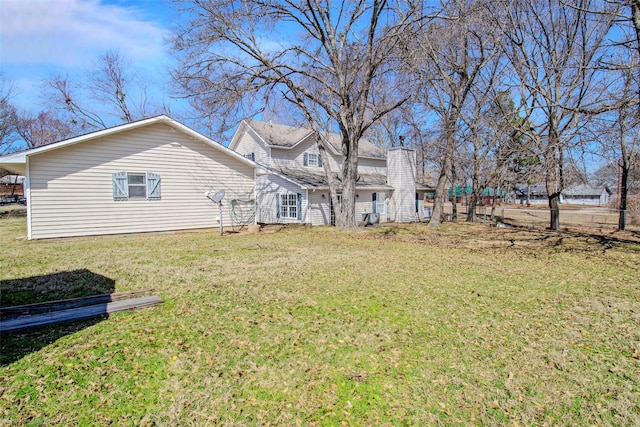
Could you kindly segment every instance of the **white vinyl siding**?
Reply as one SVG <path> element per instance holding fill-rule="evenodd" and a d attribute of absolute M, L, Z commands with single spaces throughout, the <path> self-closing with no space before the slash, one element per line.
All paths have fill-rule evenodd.
<path fill-rule="evenodd" d="M 387 166 L 386 159 L 378 159 L 362 158 L 358 158 L 358 172 L 361 174 L 372 174 L 387 175 Z"/>
<path fill-rule="evenodd" d="M 329 190 L 318 190 L 314 192 L 309 192 L 310 197 L 309 204 L 309 221 L 307 221 L 313 225 L 329 225 L 330 221 L 329 198 Z"/>
<path fill-rule="evenodd" d="M 305 152 L 303 156 L 303 164 L 304 166 L 313 167 L 322 167 L 322 161 L 321 157 L 319 153 L 311 153 Z"/>
<path fill-rule="evenodd" d="M 245 132 L 240 137 L 237 144 L 235 146 L 233 150 L 251 160 L 266 166 L 270 166 L 269 151 L 270 151 L 253 131 L 249 130 L 249 128 L 245 128 Z"/>
<path fill-rule="evenodd" d="M 160 175 L 151 172 L 143 173 L 139 173 L 122 171 L 112 174 L 113 191 L 113 197 L 114 201 L 122 201 L 137 198 L 151 200 L 160 200 Z"/>
<path fill-rule="evenodd" d="M 291 149 L 286 149 L 275 147 L 270 148 L 272 158 L 268 164 L 276 168 L 305 170 L 309 170 L 307 167 L 315 169 L 316 167 L 321 171 L 323 170 L 321 158 L 315 142 L 312 138 L 308 138 Z M 358 163 L 358 171 L 362 174 L 386 174 L 387 168 L 386 159 L 379 159 L 359 158 Z M 327 152 L 330 169 L 336 172 L 340 170 L 342 156 L 333 154 L 333 152 Z M 310 165 L 309 159 L 316 156 L 318 164 L 312 161 Z"/>
<path fill-rule="evenodd" d="M 308 208 L 307 191 L 284 179 L 276 175 L 266 175 L 257 177 L 256 182 L 256 191 L 257 195 L 256 202 L 256 221 L 260 223 L 272 224 L 273 223 L 309 223 L 308 216 Z M 296 217 L 283 216 L 281 208 L 281 196 L 286 194 L 294 194 L 299 201 L 297 208 Z"/>
<path fill-rule="evenodd" d="M 398 222 L 412 222 L 417 220 L 416 213 L 416 187 L 415 183 L 416 175 L 416 155 L 414 150 L 403 148 L 396 148 L 388 151 L 388 161 L 387 159 L 389 173 L 388 178 L 388 184 L 394 188 L 390 201 L 391 220 Z"/>
<path fill-rule="evenodd" d="M 231 225 L 226 203 L 231 199 L 250 196 L 253 192 L 253 168 L 231 155 L 183 133 L 165 124 L 157 123 L 31 156 L 29 160 L 30 177 L 32 238 L 42 238 L 161 231 L 218 227 L 218 207 L 202 194 L 206 191 L 226 190 L 223 225 Z M 147 198 L 131 199 L 126 202 L 114 202 L 113 174 L 122 171 L 146 173 Z M 147 199 L 158 199 L 151 204 Z"/>

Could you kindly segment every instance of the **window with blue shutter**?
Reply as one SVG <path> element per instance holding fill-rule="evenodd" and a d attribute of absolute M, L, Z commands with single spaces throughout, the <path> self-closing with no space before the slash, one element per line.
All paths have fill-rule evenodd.
<path fill-rule="evenodd" d="M 158 200 L 161 198 L 160 185 L 161 182 L 160 175 L 152 172 L 131 172 L 121 171 L 123 172 L 112 173 L 112 188 L 114 201 L 124 201 L 134 199 Z"/>
<path fill-rule="evenodd" d="M 151 200 L 159 200 L 161 195 L 160 190 L 160 175 L 151 172 L 147 172 L 146 176 L 147 192 L 147 198 Z"/>
<path fill-rule="evenodd" d="M 288 194 L 279 194 L 276 200 L 276 214 L 277 218 L 301 219 L 301 201 L 302 195 L 298 193 L 290 193 Z"/>
<path fill-rule="evenodd" d="M 113 198 L 115 201 L 119 201 L 128 200 L 128 184 L 127 171 L 112 173 Z"/>
<path fill-rule="evenodd" d="M 314 153 L 304 153 L 303 156 L 303 162 L 304 166 L 315 167 L 322 167 L 322 160 L 320 156 L 320 154 Z"/>

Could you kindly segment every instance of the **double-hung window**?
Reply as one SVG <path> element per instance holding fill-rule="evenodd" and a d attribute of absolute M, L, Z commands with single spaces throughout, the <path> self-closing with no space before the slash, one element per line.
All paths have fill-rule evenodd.
<path fill-rule="evenodd" d="M 277 204 L 276 209 L 276 216 L 279 218 L 298 219 L 298 220 L 302 219 L 301 207 L 301 203 L 302 195 L 299 193 L 289 193 L 285 194 L 279 194 L 276 200 Z"/>
<path fill-rule="evenodd" d="M 157 200 L 161 199 L 160 186 L 160 175 L 150 172 L 131 172 L 123 171 L 112 174 L 113 199 L 116 201 L 123 201 L 132 199 Z"/>
<path fill-rule="evenodd" d="M 322 160 L 320 154 L 314 153 L 304 153 L 303 158 L 303 162 L 304 166 L 315 167 L 322 167 Z"/>
<path fill-rule="evenodd" d="M 146 173 L 127 173 L 128 194 L 130 199 L 139 198 L 143 199 L 146 198 Z"/>

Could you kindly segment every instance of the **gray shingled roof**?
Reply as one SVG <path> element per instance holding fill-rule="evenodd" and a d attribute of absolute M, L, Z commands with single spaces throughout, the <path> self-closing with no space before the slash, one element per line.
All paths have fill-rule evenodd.
<path fill-rule="evenodd" d="M 581 184 L 570 188 L 563 190 L 563 194 L 566 196 L 600 196 L 604 189 L 602 188 L 598 189 L 585 184 Z"/>
<path fill-rule="evenodd" d="M 306 187 L 319 188 L 328 188 L 328 183 L 324 174 L 290 169 L 277 170 L 278 173 Z M 361 189 L 370 188 L 379 188 L 392 189 L 392 187 L 388 185 L 386 176 L 381 174 L 363 174 L 358 176 L 356 187 Z"/>
<path fill-rule="evenodd" d="M 264 140 L 271 146 L 286 148 L 291 148 L 312 134 L 311 130 L 302 128 L 298 128 L 277 124 L 250 120 L 248 123 L 260 136 Z M 386 153 L 364 138 L 359 141 L 359 156 L 386 159 Z M 333 133 L 322 133 L 322 137 L 331 145 L 336 152 L 341 153 L 341 139 L 340 135 Z"/>

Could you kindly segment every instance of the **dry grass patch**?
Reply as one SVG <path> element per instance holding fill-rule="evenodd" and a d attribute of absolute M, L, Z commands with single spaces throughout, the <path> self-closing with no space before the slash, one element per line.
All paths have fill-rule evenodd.
<path fill-rule="evenodd" d="M 0 221 L 3 296 L 12 294 L 12 280 L 84 270 L 113 281 L 115 291 L 152 288 L 167 302 L 154 309 L 119 314 L 92 322 L 63 326 L 2 339 L 2 365 L 0 369 L 0 418 L 19 424 L 45 424 L 210 425 L 640 425 L 640 367 L 638 356 L 640 349 L 640 244 L 631 236 L 598 236 L 449 224 L 434 232 L 423 225 L 376 227 L 345 234 L 330 228 L 270 228 L 270 233 L 217 236 L 215 230 L 195 233 L 34 242 L 15 239 L 25 231 L 17 218 Z"/>

